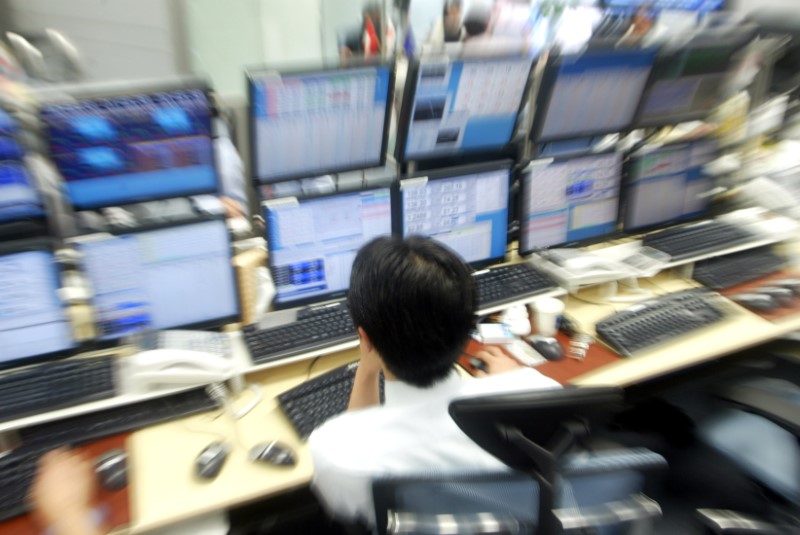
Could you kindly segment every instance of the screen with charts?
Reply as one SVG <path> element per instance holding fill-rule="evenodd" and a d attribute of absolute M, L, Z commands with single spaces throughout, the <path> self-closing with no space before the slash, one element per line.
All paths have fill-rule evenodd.
<path fill-rule="evenodd" d="M 301 200 L 287 198 L 264 202 L 270 266 L 276 290 L 275 307 L 291 306 L 343 296 L 348 288 L 352 264 L 360 247 L 375 237 L 391 235 L 391 196 L 389 187 L 345 193 Z"/>
<path fill-rule="evenodd" d="M 522 186 L 520 221 L 520 254 L 527 254 L 540 249 L 597 239 L 616 232 L 618 218 L 622 169 L 622 153 L 609 153 L 558 160 L 540 160 L 532 162 L 522 175 Z"/>
<path fill-rule="evenodd" d="M 662 226 L 707 215 L 710 208 L 710 192 L 714 186 L 712 177 L 703 173 L 703 166 L 716 158 L 718 154 L 717 143 L 710 141 L 702 141 L 689 144 L 667 146 L 631 156 L 625 190 L 624 232 L 633 232 L 652 227 Z"/>
<path fill-rule="evenodd" d="M 90 236 L 80 239 L 76 244 L 83 257 L 83 267 L 94 295 L 93 301 L 99 340 L 112 340 L 147 329 L 163 329 L 194 326 L 218 326 L 236 319 L 239 314 L 237 287 L 231 260 L 231 246 L 225 221 L 215 220 L 115 236 L 106 235 Z"/>
<path fill-rule="evenodd" d="M 75 348 L 72 326 L 68 320 L 62 303 L 57 293 L 60 283 L 53 253 L 45 250 L 26 250 L 20 252 L 0 253 L 0 349 L 0 367 L 21 364 L 21 360 L 61 353 Z"/>
<path fill-rule="evenodd" d="M 549 66 L 537 104 L 537 115 L 533 132 L 535 141 L 549 141 L 620 132 L 632 124 L 655 59 L 656 51 L 649 49 L 637 50 L 592 51 L 578 55 L 562 56 Z"/>
<path fill-rule="evenodd" d="M 140 95 L 79 100 L 75 102 L 45 104 L 41 110 L 41 118 L 47 131 L 52 159 L 65 180 L 69 201 L 75 208 L 88 209 L 173 197 L 217 192 L 218 184 L 214 162 L 211 125 L 211 104 L 202 89 L 181 89 Z"/>
<path fill-rule="evenodd" d="M 337 172 L 383 165 L 389 118 L 393 71 L 389 65 L 376 66 L 319 71 L 302 74 L 254 73 L 250 75 L 251 149 L 256 180 L 262 184 L 297 178 L 305 178 Z"/>
<path fill-rule="evenodd" d="M 412 98 L 406 106 L 401 131 L 405 130 L 401 160 L 413 160 L 501 149 L 512 140 L 532 65 L 532 58 L 486 58 L 480 59 L 449 61 L 424 60 L 418 67 Z"/>
<path fill-rule="evenodd" d="M 38 191 L 33 180 L 24 163 L 24 150 L 17 140 L 17 126 L 15 120 L 0 108 L 0 223 L 30 218 L 40 218 L 44 217 L 44 211 Z"/>
<path fill-rule="evenodd" d="M 505 256 L 507 247 L 510 172 L 508 164 L 484 166 L 473 166 L 453 169 L 423 177 L 411 178 L 401 181 L 399 188 L 401 209 L 399 215 L 402 236 L 421 235 L 431 237 L 448 246 L 474 267 L 486 265 L 502 260 Z"/>

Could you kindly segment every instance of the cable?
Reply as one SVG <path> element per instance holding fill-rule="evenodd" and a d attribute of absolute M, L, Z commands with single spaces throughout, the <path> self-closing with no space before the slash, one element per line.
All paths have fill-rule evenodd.
<path fill-rule="evenodd" d="M 311 377 L 312 371 L 315 366 L 317 363 L 321 358 L 321 356 L 317 356 L 312 360 L 310 364 L 307 372 L 306 381 L 308 381 Z"/>

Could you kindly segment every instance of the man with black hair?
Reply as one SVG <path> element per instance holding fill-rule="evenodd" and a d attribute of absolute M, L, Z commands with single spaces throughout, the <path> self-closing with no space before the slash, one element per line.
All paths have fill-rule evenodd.
<path fill-rule="evenodd" d="M 489 348 L 476 355 L 486 363 L 489 377 L 478 380 L 462 380 L 453 366 L 463 352 L 473 327 L 476 304 L 476 293 L 470 270 L 457 255 L 433 240 L 419 237 L 382 237 L 369 242 L 359 251 L 352 268 L 348 300 L 352 317 L 360 338 L 360 359 L 347 413 L 328 421 L 311 435 L 309 443 L 314 464 L 313 488 L 330 514 L 337 519 L 375 524 L 370 482 L 377 476 L 508 470 L 506 466 L 472 442 L 448 415 L 448 403 L 454 398 L 509 391 L 559 387 L 558 383 L 529 368 L 523 368 L 496 348 Z M 382 370 L 385 380 L 385 404 L 379 402 L 379 376 Z"/>

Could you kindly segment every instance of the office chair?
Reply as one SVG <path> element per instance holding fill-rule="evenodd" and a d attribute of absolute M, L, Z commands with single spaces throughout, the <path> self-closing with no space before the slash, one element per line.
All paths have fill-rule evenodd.
<path fill-rule="evenodd" d="M 667 466 L 664 458 L 646 449 L 623 449 L 597 450 L 589 439 L 595 430 L 599 430 L 622 405 L 622 390 L 609 388 L 573 389 L 495 395 L 452 401 L 449 413 L 462 430 L 479 445 L 511 467 L 512 471 L 498 473 L 415 476 L 374 480 L 373 489 L 377 532 L 382 535 L 408 533 L 424 534 L 447 533 L 494 534 L 619 533 L 621 528 L 642 526 L 660 515 L 659 505 L 640 493 L 644 480 L 643 470 Z"/>
<path fill-rule="evenodd" d="M 772 377 L 759 377 L 754 379 L 733 382 L 715 389 L 713 393 L 724 406 L 703 424 L 700 431 L 701 438 L 747 476 L 763 488 L 769 506 L 767 518 L 759 518 L 754 515 L 719 509 L 699 509 L 698 514 L 702 523 L 715 534 L 747 533 L 757 535 L 800 533 L 800 387 L 797 383 Z"/>

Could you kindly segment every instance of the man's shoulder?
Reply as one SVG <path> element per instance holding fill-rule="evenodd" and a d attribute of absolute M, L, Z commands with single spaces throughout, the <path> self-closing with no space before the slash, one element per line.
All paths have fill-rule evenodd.
<path fill-rule="evenodd" d="M 343 413 L 327 421 L 313 432 L 309 437 L 308 442 L 312 455 L 316 463 L 321 459 L 336 459 L 338 464 L 351 464 L 358 465 L 363 456 L 374 450 L 374 446 L 376 442 L 380 443 L 385 435 L 386 422 L 381 413 L 383 412 L 380 407 L 373 407 Z"/>

